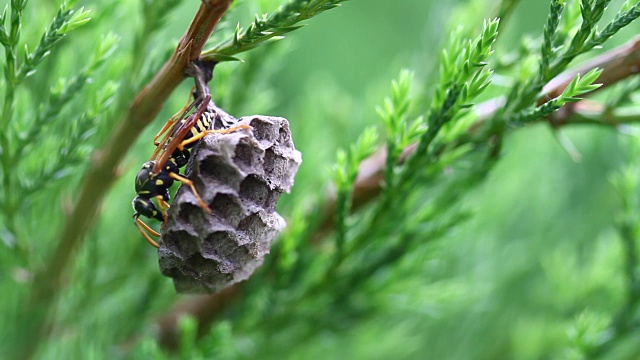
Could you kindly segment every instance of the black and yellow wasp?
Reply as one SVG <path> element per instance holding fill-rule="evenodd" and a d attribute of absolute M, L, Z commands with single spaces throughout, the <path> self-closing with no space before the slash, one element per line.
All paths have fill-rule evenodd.
<path fill-rule="evenodd" d="M 189 186 L 204 211 L 211 212 L 210 208 L 202 199 L 198 193 L 192 181 L 179 173 L 180 169 L 187 164 L 190 156 L 189 150 L 201 139 L 205 136 L 212 133 L 227 133 L 242 129 L 252 130 L 248 125 L 234 125 L 221 116 L 211 102 L 211 98 L 209 94 L 199 96 L 190 104 L 174 115 L 154 138 L 154 143 L 157 147 L 149 161 L 145 162 L 135 180 L 135 187 L 137 195 L 133 200 L 132 204 L 135 211 L 133 216 L 134 222 L 147 241 L 158 249 L 159 245 L 149 234 L 157 237 L 161 235 L 139 218 L 142 215 L 151 219 L 155 219 L 164 223 L 167 219 L 168 202 L 170 198 L 169 191 L 175 180 Z M 154 203 L 151 199 L 157 199 L 158 208 Z M 157 140 L 164 135 L 162 141 Z"/>

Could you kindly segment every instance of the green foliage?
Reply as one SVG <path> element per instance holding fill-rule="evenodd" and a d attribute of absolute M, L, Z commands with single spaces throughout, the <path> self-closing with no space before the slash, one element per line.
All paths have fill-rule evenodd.
<path fill-rule="evenodd" d="M 574 12 L 569 14 L 563 26 L 558 27 L 560 17 L 565 9 L 564 2 L 554 0 L 551 4 L 550 12 L 544 32 L 538 72 L 536 77 L 521 79 L 513 86 L 508 96 L 504 112 L 508 116 L 520 112 L 524 107 L 539 97 L 544 84 L 562 72 L 576 57 L 593 49 L 612 36 L 640 15 L 638 11 L 640 4 L 630 5 L 626 2 L 613 20 L 607 24 L 604 31 L 598 31 L 597 25 L 604 14 L 606 8 L 610 1 L 591 1 L 587 0 L 579 2 L 580 18 Z M 580 20 L 580 25 L 577 31 L 572 31 Z M 578 6 L 578 2 L 573 2 L 573 6 Z"/>
<path fill-rule="evenodd" d="M 540 81 L 551 78 L 548 73 L 550 61 L 553 55 L 555 50 L 553 47 L 556 44 L 559 33 L 558 28 L 563 11 L 566 4 L 565 0 L 553 0 L 550 6 L 550 10 L 546 26 L 545 24 L 543 35 L 543 42 L 541 50 L 541 57 L 539 74 L 541 78 Z"/>
<path fill-rule="evenodd" d="M 532 122 L 549 115 L 561 108 L 565 103 L 576 102 L 582 100 L 579 96 L 590 92 L 600 87 L 601 84 L 593 84 L 601 74 L 601 69 L 593 69 L 582 77 L 577 74 L 564 90 L 562 94 L 538 107 L 532 109 L 524 110 L 517 114 L 507 121 L 513 124 L 523 124 Z"/>
<path fill-rule="evenodd" d="M 336 253 L 336 262 L 342 261 L 345 240 L 347 235 L 347 218 L 351 211 L 351 198 L 354 185 L 358 172 L 359 165 L 363 160 L 372 155 L 376 148 L 377 135 L 374 128 L 367 128 L 350 148 L 346 151 L 339 150 L 337 156 L 336 164 L 333 171 L 336 188 Z"/>
<path fill-rule="evenodd" d="M 283 35 L 298 29 L 305 25 L 297 25 L 301 22 L 311 18 L 325 11 L 336 7 L 347 0 L 292 0 L 272 14 L 256 15 L 255 20 L 249 25 L 247 29 L 242 29 L 238 24 L 231 40 L 225 42 L 215 46 L 211 49 L 203 52 L 202 59 L 221 62 L 226 61 L 239 60 L 233 56 L 270 42 L 279 40 L 284 38 Z"/>
<path fill-rule="evenodd" d="M 377 107 L 376 109 L 383 122 L 387 136 L 386 146 L 387 158 L 385 163 L 384 174 L 385 189 L 390 189 L 395 182 L 396 166 L 398 163 L 402 152 L 405 148 L 418 140 L 425 130 L 425 125 L 422 117 L 409 121 L 408 116 L 412 101 L 410 95 L 414 74 L 406 70 L 402 70 L 398 79 L 392 82 L 392 96 L 384 100 L 384 107 Z"/>
<path fill-rule="evenodd" d="M 461 30 L 454 35 L 448 47 L 443 52 L 440 69 L 440 79 L 428 113 L 426 123 L 427 129 L 419 140 L 416 151 L 416 156 L 411 157 L 403 171 L 403 177 L 402 182 L 405 184 L 413 181 L 415 175 L 419 173 L 432 158 L 428 151 L 430 146 L 445 124 L 453 120 L 462 118 L 468 112 L 473 100 L 485 90 L 489 84 L 492 70 L 487 69 L 487 60 L 492 51 L 492 46 L 497 36 L 499 21 L 496 19 L 485 23 L 481 34 L 474 41 L 460 39 Z"/>
<path fill-rule="evenodd" d="M 33 245 L 18 241 L 15 245 L 13 239 L 25 238 L 34 235 L 26 233 L 18 234 L 23 228 L 26 219 L 20 218 L 19 213 L 31 211 L 34 197 L 40 192 L 60 183 L 83 162 L 91 148 L 90 137 L 100 115 L 105 112 L 116 90 L 113 83 L 108 83 L 88 96 L 77 96 L 94 73 L 98 71 L 115 47 L 117 40 L 113 35 L 107 36 L 98 41 L 98 47 L 88 59 L 86 66 L 70 78 L 59 77 L 56 84 L 42 102 L 26 111 L 16 112 L 16 96 L 27 77 L 32 76 L 45 58 L 65 36 L 89 21 L 89 11 L 69 9 L 67 4 L 63 4 L 41 37 L 34 51 L 30 52 L 25 44 L 23 61 L 18 63 L 16 50 L 20 42 L 20 30 L 26 2 L 13 1 L 11 5 L 11 19 L 9 32 L 3 25 L 0 29 L 0 39 L 5 50 L 6 60 L 2 89 L 4 94 L 4 111 L 1 118 L 3 131 L 0 140 L 2 154 L 0 163 L 3 176 L 3 184 L 0 199 L 2 216 L 6 230 L 3 236 L 5 243 L 12 244 L 26 266 L 25 249 Z M 80 102 L 86 104 L 85 109 L 72 116 L 68 114 L 63 126 L 52 120 L 60 117 L 64 109 Z M 6 7 L 0 19 L 0 24 L 5 24 L 7 11 Z M 35 145 L 39 145 L 37 152 L 30 153 Z M 38 94 L 34 98 L 41 99 L 42 95 Z M 43 154 L 49 154 L 43 162 Z M 51 74 L 51 79 L 55 81 L 55 75 Z M 59 140 L 66 137 L 66 141 Z"/>
<path fill-rule="evenodd" d="M 220 26 L 203 58 L 218 61 L 211 89 L 216 102 L 238 118 L 243 112 L 287 116 L 304 160 L 292 194 L 283 196 L 278 207 L 288 224 L 261 268 L 249 280 L 211 299 L 177 297 L 170 281 L 158 274 L 156 253 L 146 245 L 131 222 L 132 178 L 153 150 L 152 138 L 167 117 L 181 107 L 192 83 L 180 88 L 116 173 L 101 173 L 93 181 L 122 177 L 109 191 L 106 203 L 93 204 L 99 214 L 94 227 L 81 230 L 84 243 L 72 258 L 61 284 L 42 284 L 33 279 L 37 269 L 57 261 L 51 250 L 90 167 L 117 151 L 98 145 L 110 137 L 138 90 L 158 71 L 200 4 L 179 1 L 100 2 L 80 8 L 70 0 L 58 6 L 45 1 L 11 0 L 0 16 L 0 42 L 4 48 L 0 129 L 0 282 L 4 295 L 0 301 L 0 345 L 6 358 L 70 358 L 195 359 L 284 358 L 585 359 L 634 359 L 640 351 L 640 269 L 638 247 L 640 199 L 638 77 L 630 77 L 614 87 L 606 69 L 590 69 L 569 77 L 568 86 L 552 91 L 545 88 L 553 78 L 602 51 L 608 51 L 637 32 L 640 6 L 637 1 L 577 0 L 534 2 L 476 0 L 459 5 L 453 15 L 448 4 L 415 0 L 410 2 L 322 0 L 282 1 L 274 12 L 257 16 L 247 28 Z M 221 25 L 245 21 L 245 14 L 271 1 L 236 1 Z M 55 298 L 38 308 L 27 308 L 38 286 L 52 289 Z M 563 118 L 550 137 L 544 122 L 556 116 Z M 567 130 L 573 124 L 600 125 Z M 244 62 L 228 62 L 242 52 Z M 554 141 L 569 149 L 570 159 Z"/>

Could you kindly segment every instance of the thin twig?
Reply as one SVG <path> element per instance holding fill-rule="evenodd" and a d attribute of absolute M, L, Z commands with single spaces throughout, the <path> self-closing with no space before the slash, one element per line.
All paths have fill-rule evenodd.
<path fill-rule="evenodd" d="M 599 68 L 603 70 L 598 82 L 603 84 L 598 90 L 608 87 L 619 81 L 634 75 L 640 71 L 640 36 L 619 47 L 606 52 L 590 61 L 565 72 L 550 81 L 544 88 L 545 95 L 540 98 L 539 103 L 543 103 L 545 99 L 552 98 L 562 93 L 565 88 L 576 74 L 584 74 L 595 68 Z M 352 211 L 356 211 L 372 201 L 380 194 L 386 157 L 386 149 L 382 148 L 361 163 L 357 180 L 354 187 Z M 197 318 L 201 328 L 205 328 L 215 319 L 216 315 L 224 310 L 224 306 L 220 307 L 220 296 L 225 298 L 224 304 L 232 304 L 226 292 L 222 294 L 215 294 L 193 300 L 188 299 L 174 307 L 165 317 L 173 318 L 177 312 L 184 314 L 184 309 L 189 308 L 189 314 Z M 334 223 L 335 209 L 335 194 L 329 194 L 328 199 L 322 212 L 321 220 L 314 233 L 309 239 L 313 242 L 318 242 L 331 230 Z M 474 135 L 479 132 L 485 122 L 492 117 L 503 104 L 504 100 L 500 98 L 496 98 L 477 105 L 476 109 L 479 114 L 479 119 L 476 124 L 472 125 L 469 131 Z M 567 112 L 552 116 L 546 120 L 551 121 L 554 126 L 572 125 L 571 116 L 579 115 L 582 110 L 588 111 L 590 117 L 596 116 L 593 106 L 581 106 L 582 102 L 577 102 L 575 106 L 570 107 Z M 159 322 L 160 343 L 164 346 L 172 347 L 176 344 L 167 341 L 166 334 L 176 334 L 175 324 L 164 321 Z M 404 149 L 399 161 L 402 162 L 415 151 L 415 143 Z M 604 116 L 601 125 L 618 126 L 617 122 Z M 231 290 L 234 294 L 240 288 L 241 282 L 232 286 Z M 205 314 L 202 309 L 215 308 L 218 312 L 209 311 Z M 581 120 L 575 124 L 585 123 Z"/>
<path fill-rule="evenodd" d="M 37 271 L 31 290 L 31 297 L 25 309 L 26 313 L 31 315 L 32 323 L 23 328 L 29 332 L 17 337 L 26 340 L 19 348 L 19 353 L 24 358 L 32 357 L 38 341 L 32 337 L 44 338 L 47 334 L 45 321 L 56 298 L 64 287 L 64 272 L 70 266 L 73 253 L 79 247 L 91 225 L 108 190 L 118 177 L 119 173 L 118 167 L 125 155 L 146 126 L 150 124 L 172 92 L 185 77 L 185 70 L 190 62 L 198 59 L 205 43 L 228 8 L 232 0 L 210 0 L 201 4 L 198 11 L 185 35 L 181 39 L 173 55 L 151 81 L 140 91 L 131 104 L 124 117 L 103 147 L 94 153 L 77 201 L 62 231 L 55 250 L 47 265 Z"/>

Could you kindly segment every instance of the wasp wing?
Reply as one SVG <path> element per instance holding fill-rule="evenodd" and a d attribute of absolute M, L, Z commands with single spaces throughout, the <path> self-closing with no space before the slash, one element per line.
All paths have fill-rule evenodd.
<path fill-rule="evenodd" d="M 179 146 L 187 135 L 195 125 L 202 115 L 206 110 L 211 98 L 209 94 L 201 98 L 194 100 L 175 122 L 175 123 L 167 133 L 157 147 L 150 159 L 155 162 L 152 172 L 157 174 L 171 157 L 173 153 Z M 196 111 L 184 118 L 189 111 L 197 105 Z"/>
<path fill-rule="evenodd" d="M 182 110 L 173 115 L 170 120 L 167 121 L 167 125 L 161 131 L 158 136 L 164 133 L 164 136 L 160 142 L 155 143 L 156 148 L 151 157 L 150 158 L 151 161 L 156 161 L 157 159 L 166 147 L 168 143 L 171 139 L 176 131 L 177 128 L 187 116 L 187 115 L 194 107 L 197 101 L 195 100 L 189 104 L 185 105 Z"/>

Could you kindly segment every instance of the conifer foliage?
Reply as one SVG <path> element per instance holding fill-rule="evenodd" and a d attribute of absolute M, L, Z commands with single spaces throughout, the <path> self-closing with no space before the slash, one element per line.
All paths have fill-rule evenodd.
<path fill-rule="evenodd" d="M 97 1 L 83 5 L 76 1 L 9 0 L 0 13 L 1 74 L 0 83 L 0 333 L 2 359 L 94 358 L 171 359 L 307 358 L 494 359 L 634 359 L 640 352 L 640 211 L 638 71 L 640 67 L 640 3 L 636 0 L 552 0 L 535 2 L 475 0 L 444 4 L 438 1 L 310 0 Z M 203 297 L 180 297 L 158 268 L 157 250 L 147 246 L 131 220 L 135 172 L 154 150 L 153 137 L 191 94 L 193 63 L 217 63 L 209 86 L 214 103 L 237 118 L 255 113 L 288 118 L 295 147 L 304 159 L 289 195 L 283 195 L 277 208 L 288 224 L 264 258 L 264 263 L 249 279 Z"/>

